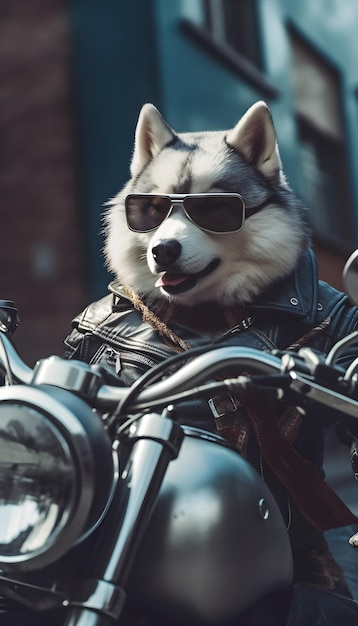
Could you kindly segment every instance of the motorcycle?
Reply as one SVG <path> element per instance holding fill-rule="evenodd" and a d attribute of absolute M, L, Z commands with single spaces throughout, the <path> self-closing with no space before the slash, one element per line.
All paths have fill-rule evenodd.
<path fill-rule="evenodd" d="M 9 624 L 57 624 L 61 626 L 108 626 L 125 623 L 125 612 L 128 601 L 168 622 L 206 625 L 223 623 L 237 616 L 269 593 L 292 582 L 293 560 L 286 527 L 275 499 L 258 473 L 221 436 L 178 423 L 175 406 L 183 400 L 200 397 L 209 398 L 219 391 L 237 392 L 264 389 L 303 408 L 314 401 L 337 411 L 350 428 L 356 428 L 358 412 L 358 358 L 345 372 L 336 364 L 340 354 L 358 340 L 358 330 L 336 345 L 325 358 L 306 347 L 297 353 L 283 352 L 268 353 L 241 347 L 198 348 L 155 366 L 128 389 L 107 385 L 100 368 L 77 361 L 67 361 L 55 356 L 40 360 L 32 370 L 21 361 L 11 337 L 18 324 L 17 312 L 11 301 L 0 302 L 0 368 L 5 381 L 0 391 L 0 616 L 9 616 Z M 358 251 L 346 264 L 344 281 L 351 294 L 356 285 Z M 217 380 L 234 367 L 248 374 Z M 358 475 L 357 455 L 352 454 L 352 463 Z"/>

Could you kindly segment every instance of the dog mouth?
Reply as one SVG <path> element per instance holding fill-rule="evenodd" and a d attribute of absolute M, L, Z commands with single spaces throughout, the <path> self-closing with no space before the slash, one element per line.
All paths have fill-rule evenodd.
<path fill-rule="evenodd" d="M 213 259 L 204 269 L 199 272 L 190 274 L 166 271 L 159 277 L 155 284 L 156 287 L 160 287 L 170 295 L 174 295 L 183 293 L 195 287 L 199 280 L 211 274 L 220 264 L 220 259 Z"/>

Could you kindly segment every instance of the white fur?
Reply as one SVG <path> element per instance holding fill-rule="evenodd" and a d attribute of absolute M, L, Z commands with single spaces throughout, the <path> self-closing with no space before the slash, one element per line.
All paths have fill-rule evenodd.
<path fill-rule="evenodd" d="M 123 205 L 125 196 L 130 192 L 172 193 L 180 183 L 180 174 L 186 164 L 188 151 L 166 147 L 176 136 L 154 107 L 146 105 L 139 118 L 131 173 L 136 175 L 111 202 L 106 218 L 107 234 L 105 251 L 108 265 L 117 278 L 148 299 L 164 297 L 177 300 L 188 306 L 215 299 L 225 304 L 249 302 L 270 284 L 292 271 L 307 240 L 307 235 L 302 219 L 296 209 L 274 204 L 247 219 L 243 229 L 236 233 L 216 235 L 203 231 L 186 218 L 181 210 L 173 212 L 154 232 L 143 234 L 131 233 L 126 224 Z M 186 143 L 193 143 L 199 147 L 190 156 L 190 193 L 220 192 L 226 189 L 216 188 L 216 182 L 225 176 L 240 181 L 240 188 L 234 190 L 245 195 L 248 205 L 256 206 L 266 192 L 262 174 L 273 184 L 289 193 L 282 169 L 270 113 L 265 103 L 256 103 L 231 131 L 178 135 Z M 200 279 L 193 288 L 181 294 L 169 297 L 164 288 L 154 287 L 160 273 L 151 250 L 157 243 L 167 239 L 180 241 L 182 252 L 172 271 L 188 274 L 200 272 L 214 259 L 220 259 L 220 265 L 210 274 Z M 241 156 L 230 162 L 227 143 Z M 145 166 L 150 166 L 151 170 L 145 173 Z"/>

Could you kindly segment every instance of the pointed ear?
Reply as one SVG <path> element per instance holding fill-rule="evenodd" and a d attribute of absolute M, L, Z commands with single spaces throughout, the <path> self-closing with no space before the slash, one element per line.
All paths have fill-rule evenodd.
<path fill-rule="evenodd" d="M 276 136 L 269 108 L 264 101 L 259 101 L 252 106 L 239 121 L 235 127 L 228 134 L 226 140 L 229 145 L 240 152 L 249 163 L 255 166 L 267 177 L 271 179 L 278 180 L 281 170 L 281 163 L 278 151 Z"/>
<path fill-rule="evenodd" d="M 160 152 L 163 147 L 172 141 L 176 135 L 166 122 L 154 105 L 147 103 L 142 108 L 139 116 L 135 134 L 135 145 L 130 169 L 133 177 L 139 174 L 148 161 L 154 158 Z"/>

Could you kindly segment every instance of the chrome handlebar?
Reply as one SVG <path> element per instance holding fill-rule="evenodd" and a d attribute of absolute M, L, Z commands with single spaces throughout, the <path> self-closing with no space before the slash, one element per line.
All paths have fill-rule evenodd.
<path fill-rule="evenodd" d="M 269 374 L 277 374 L 282 372 L 282 364 L 280 359 L 268 353 L 260 352 L 254 349 L 239 347 L 223 347 L 213 349 L 206 353 L 196 357 L 190 362 L 184 365 L 180 369 L 164 380 L 153 384 L 139 393 L 131 406 L 134 411 L 157 406 L 160 401 L 171 402 L 190 391 L 190 397 L 199 393 L 198 385 L 219 374 L 233 367 L 233 366 Z M 98 390 L 96 403 L 101 407 L 107 407 L 116 404 L 124 398 L 126 390 L 104 385 Z M 232 378 L 227 384 L 234 384 Z"/>
<path fill-rule="evenodd" d="M 30 384 L 33 377 L 33 370 L 23 362 L 7 333 L 3 332 L 0 327 L 0 371 L 3 371 L 6 375 L 7 363 L 10 367 L 12 375 L 15 382 L 23 384 Z"/>
<path fill-rule="evenodd" d="M 211 390 L 217 390 L 219 385 L 224 386 L 231 391 L 247 388 L 249 377 L 241 376 L 217 382 L 202 384 L 233 368 L 258 374 L 282 376 L 282 382 L 285 389 L 289 388 L 297 394 L 313 400 L 352 417 L 358 417 L 358 402 L 352 398 L 352 393 L 346 395 L 315 380 L 314 368 L 317 355 L 308 348 L 304 348 L 296 356 L 286 352 L 279 356 L 245 347 L 218 347 L 193 358 L 174 373 L 159 382 L 154 382 L 140 391 L 130 404 L 131 411 L 140 411 L 169 404 L 179 400 L 184 400 Z M 127 397 L 128 389 L 105 384 L 98 369 L 79 361 L 68 361 L 55 356 L 39 361 L 32 370 L 23 363 L 7 334 L 1 333 L 0 369 L 6 371 L 4 355 L 7 359 L 15 382 L 25 384 L 49 384 L 66 389 L 84 398 L 94 406 L 102 410 L 112 410 Z M 337 356 L 345 347 L 358 342 L 358 332 L 355 332 L 333 348 L 326 358 L 324 364 L 334 369 Z M 346 383 L 345 390 L 355 385 L 357 377 L 356 369 L 351 367 L 351 378 L 347 380 L 347 374 L 337 368 L 337 375 Z M 279 390 L 280 386 L 276 378 L 275 385 Z"/>

